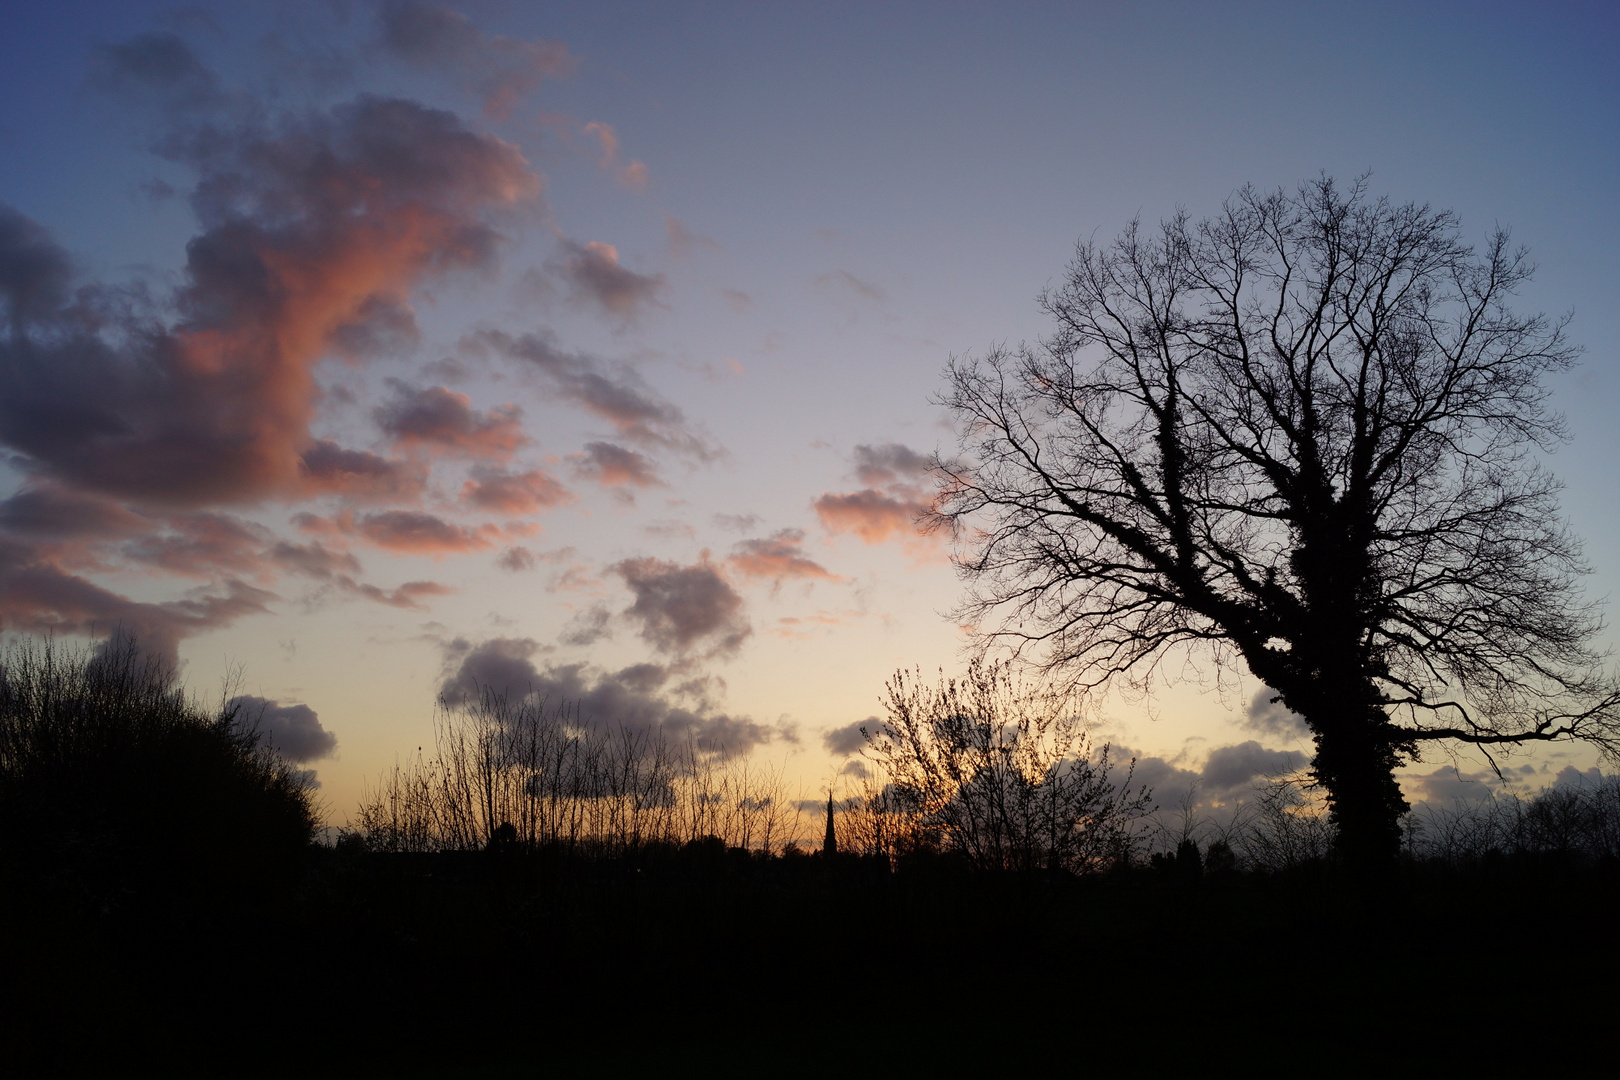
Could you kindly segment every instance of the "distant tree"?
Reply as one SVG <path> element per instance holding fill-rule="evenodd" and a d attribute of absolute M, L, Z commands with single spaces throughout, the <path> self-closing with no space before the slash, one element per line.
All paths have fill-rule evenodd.
<path fill-rule="evenodd" d="M 1065 699 L 1028 691 L 1016 683 L 1004 665 L 974 664 L 964 677 L 927 686 L 918 673 L 898 672 L 889 683 L 885 718 L 861 729 L 867 740 L 866 756 L 876 767 L 864 828 L 851 822 L 864 838 L 898 854 L 921 848 L 957 853 L 981 869 L 1093 871 L 1128 856 L 1133 823 L 1149 809 L 1150 792 L 1131 788 L 1131 768 L 1121 777 L 1114 777 L 1107 745 L 1094 754 L 1080 721 Z"/>
<path fill-rule="evenodd" d="M 200 917 L 227 912 L 292 880 L 317 827 L 311 792 L 303 775 L 271 749 L 229 707 L 210 714 L 186 696 L 168 669 L 138 652 L 132 639 L 121 638 L 94 653 L 74 652 L 52 642 L 12 641 L 0 658 L 0 876 L 11 899 L 26 891 L 45 902 L 106 913 L 128 907 L 147 913 L 165 909 Z"/>
<path fill-rule="evenodd" d="M 1062 282 L 1040 297 L 1057 330 L 1041 343 L 950 362 L 944 400 L 961 424 L 961 459 L 939 462 L 943 485 L 936 518 L 962 538 L 957 565 L 972 587 L 962 615 L 987 624 L 986 648 L 1001 644 L 1088 689 L 1124 680 L 1145 688 L 1176 646 L 1208 647 L 1219 663 L 1241 662 L 1309 725 L 1315 741 L 1314 776 L 1325 787 L 1341 852 L 1360 867 L 1386 866 L 1398 850 L 1404 804 L 1393 770 L 1445 741 L 1487 748 L 1578 738 L 1615 750 L 1620 692 L 1590 643 L 1601 621 L 1576 588 L 1585 565 L 1557 506 L 1558 483 L 1535 459 L 1565 436 L 1559 418 L 1547 412 L 1545 375 L 1569 368 L 1579 351 L 1565 340 L 1565 321 L 1515 314 L 1507 305 L 1533 266 L 1500 229 L 1478 251 L 1462 242 L 1452 213 L 1369 197 L 1361 180 L 1345 191 L 1325 176 L 1291 194 L 1243 188 L 1205 222 L 1178 212 L 1153 233 L 1134 222 L 1110 246 L 1082 243 Z"/>

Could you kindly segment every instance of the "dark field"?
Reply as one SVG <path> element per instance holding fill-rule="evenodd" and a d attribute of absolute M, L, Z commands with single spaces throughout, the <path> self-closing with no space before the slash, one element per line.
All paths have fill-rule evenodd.
<path fill-rule="evenodd" d="M 222 1075 L 353 1069 L 362 1075 L 480 1075 L 497 1067 L 538 1074 L 559 1067 L 607 1072 L 690 1063 L 751 1071 L 1047 1062 L 1078 1073 L 1106 1063 L 1158 1074 L 1169 1067 L 1255 1068 L 1289 1059 L 1307 1068 L 1427 1068 L 1525 1055 L 1547 1062 L 1607 1045 L 1612 1012 L 1617 868 L 1550 858 L 1496 858 L 1465 867 L 1407 864 L 1398 880 L 1372 890 L 1352 887 L 1329 866 L 1304 867 L 1289 875 L 1196 874 L 1168 865 L 1083 880 L 973 874 L 940 858 L 890 868 L 859 856 L 770 858 L 700 843 L 600 861 L 517 851 L 407 855 L 313 848 L 302 878 L 279 893 L 221 908 L 154 893 L 105 914 L 7 891 L 8 1052 L 40 1074 L 144 1062 Z"/>

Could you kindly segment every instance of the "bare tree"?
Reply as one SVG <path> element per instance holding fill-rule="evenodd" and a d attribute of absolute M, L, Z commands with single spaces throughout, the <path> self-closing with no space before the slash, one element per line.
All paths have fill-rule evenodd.
<path fill-rule="evenodd" d="M 937 520 L 962 538 L 957 564 L 971 586 L 963 614 L 986 625 L 986 648 L 1000 643 L 1089 689 L 1123 679 L 1144 687 L 1174 647 L 1207 646 L 1223 664 L 1240 660 L 1312 728 L 1315 776 L 1326 788 L 1341 851 L 1358 866 L 1382 865 L 1398 850 L 1403 802 L 1393 769 L 1446 739 L 1485 747 L 1580 738 L 1613 752 L 1620 692 L 1590 642 L 1601 620 L 1580 595 L 1581 551 L 1557 509 L 1558 483 L 1535 459 L 1566 436 L 1547 407 L 1544 377 L 1575 361 L 1563 321 L 1516 314 L 1506 305 L 1534 268 L 1501 230 L 1478 251 L 1462 242 L 1453 213 L 1369 197 L 1362 179 L 1345 191 L 1326 176 L 1292 193 L 1239 190 L 1214 218 L 1196 223 L 1180 212 L 1154 233 L 1134 223 L 1108 247 L 1083 242 L 1062 283 L 1040 298 L 1058 329 L 1041 343 L 950 362 L 944 400 L 962 425 L 961 461 L 942 461 Z"/>
<path fill-rule="evenodd" d="M 1059 868 L 1083 874 L 1127 860 L 1136 824 L 1150 808 L 1151 792 L 1132 785 L 1133 759 L 1122 777 L 1114 776 L 1108 745 L 1094 753 L 1071 703 L 1059 695 L 1031 692 L 1016 683 L 1006 666 L 977 663 L 962 677 L 927 687 L 918 673 L 898 672 L 887 685 L 886 718 L 861 729 L 867 741 L 865 757 L 876 767 L 850 837 L 861 849 L 891 855 L 927 847 L 957 853 L 981 869 L 1028 871 Z"/>

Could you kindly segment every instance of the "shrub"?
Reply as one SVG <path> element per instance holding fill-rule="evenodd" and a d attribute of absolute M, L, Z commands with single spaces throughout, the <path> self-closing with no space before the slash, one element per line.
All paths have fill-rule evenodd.
<path fill-rule="evenodd" d="M 928 688 L 917 674 L 900 671 L 888 684 L 887 719 L 862 730 L 867 739 L 866 759 L 876 767 L 860 812 L 851 817 L 849 834 L 863 849 L 891 856 L 934 851 L 957 855 L 979 869 L 1092 871 L 1129 861 L 1137 821 L 1150 809 L 1151 792 L 1130 786 L 1133 763 L 1116 783 L 1108 745 L 1094 752 L 1068 700 L 1032 692 L 1016 683 L 1005 666 L 974 664 L 963 679 L 944 680 Z"/>
<path fill-rule="evenodd" d="M 138 653 L 133 640 L 122 637 L 93 652 L 66 650 L 51 641 L 15 640 L 0 654 L 0 871 L 8 888 L 79 911 L 164 910 L 183 918 L 259 895 L 288 880 L 301 862 L 317 823 L 304 776 L 260 742 L 257 731 L 227 707 L 211 715 L 186 696 L 168 669 Z"/>

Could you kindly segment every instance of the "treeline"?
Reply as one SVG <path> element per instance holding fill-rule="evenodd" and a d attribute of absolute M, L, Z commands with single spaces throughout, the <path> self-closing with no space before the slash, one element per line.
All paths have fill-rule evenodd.
<path fill-rule="evenodd" d="M 0 660 L 0 868 L 10 896 L 48 896 L 72 909 L 114 911 L 166 895 L 205 896 L 234 891 L 258 895 L 299 877 L 317 833 L 313 796 L 299 770 L 278 756 L 228 698 L 206 709 L 125 638 L 77 653 L 48 642 L 14 639 Z M 1092 749 L 1066 703 L 1020 687 L 1006 669 L 976 666 L 963 678 L 930 685 L 905 672 L 890 683 L 886 719 L 873 722 L 857 791 L 836 801 L 839 850 L 897 869 L 924 862 L 988 871 L 1096 876 L 1150 869 L 1193 858 L 1221 872 L 1267 875 L 1333 862 L 1333 832 L 1320 793 L 1298 776 L 1261 783 L 1241 806 L 1212 813 L 1159 805 L 1106 746 Z M 647 730 L 583 717 L 571 706 L 487 692 L 475 701 L 439 711 L 430 750 L 388 771 L 367 791 L 343 838 L 347 850 L 379 855 L 541 850 L 578 860 L 622 860 L 644 850 L 734 851 L 755 860 L 805 855 L 821 848 L 824 817 L 790 792 L 781 768 Z M 1612 777 L 1516 797 L 1420 808 L 1405 819 L 1406 862 L 1459 864 L 1532 857 L 1591 867 L 1620 864 L 1620 781 Z"/>
<path fill-rule="evenodd" d="M 1201 813 L 1190 805 L 1161 806 L 1107 746 L 1093 748 L 1069 703 L 1021 685 L 1006 667 L 975 665 L 962 678 L 926 683 L 916 673 L 900 672 L 888 686 L 886 718 L 870 722 L 862 770 L 844 782 L 857 790 L 834 802 L 839 851 L 899 870 L 908 865 L 955 865 L 966 870 L 1091 876 L 1192 866 L 1218 874 L 1274 875 L 1332 866 L 1335 836 L 1323 796 L 1304 773 L 1260 781 L 1239 803 Z M 757 860 L 810 854 L 821 846 L 824 820 L 808 800 L 789 798 L 782 770 L 671 738 L 665 733 L 582 718 L 573 707 L 486 691 L 478 700 L 439 711 L 432 750 L 391 769 L 366 794 L 345 840 L 351 847 L 381 854 L 540 850 L 574 859 L 635 859 L 637 851 L 726 850 Z M 1407 865 L 1553 857 L 1575 866 L 1620 865 L 1620 781 L 1613 777 L 1521 797 L 1505 796 L 1442 807 L 1426 804 L 1406 816 L 1404 854 Z"/>

